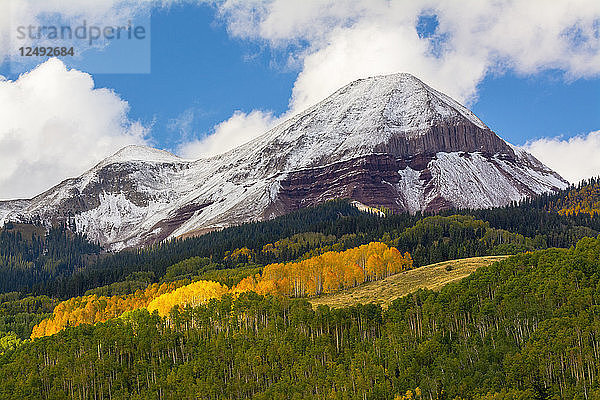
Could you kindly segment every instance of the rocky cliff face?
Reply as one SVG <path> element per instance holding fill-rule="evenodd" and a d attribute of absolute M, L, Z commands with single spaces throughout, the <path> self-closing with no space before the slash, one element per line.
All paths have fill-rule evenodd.
<path fill-rule="evenodd" d="M 383 206 L 398 211 L 436 211 L 453 207 L 475 208 L 500 206 L 521 198 L 566 187 L 568 183 L 529 154 L 506 143 L 466 108 L 407 73 L 358 80 L 342 88 L 320 103 L 293 117 L 258 138 L 223 155 L 194 161 L 185 161 L 163 151 L 133 146 L 126 148 L 77 178 L 68 180 L 31 200 L 0 202 L 0 221 L 39 218 L 49 223 L 70 219 L 75 221 L 79 230 L 111 249 L 143 245 L 171 237 L 201 233 L 244 222 L 275 217 L 299 208 L 317 204 L 333 198 L 349 198 L 370 206 Z"/>
<path fill-rule="evenodd" d="M 375 151 L 391 154 L 400 158 L 411 157 L 415 155 L 424 154 L 432 155 L 438 152 L 482 152 L 490 154 L 505 154 L 515 159 L 515 154 L 510 146 L 489 129 L 482 129 L 471 123 L 464 121 L 456 121 L 455 123 L 445 122 L 431 127 L 420 134 L 412 137 L 406 137 L 402 135 L 392 135 L 386 143 L 376 146 Z"/>

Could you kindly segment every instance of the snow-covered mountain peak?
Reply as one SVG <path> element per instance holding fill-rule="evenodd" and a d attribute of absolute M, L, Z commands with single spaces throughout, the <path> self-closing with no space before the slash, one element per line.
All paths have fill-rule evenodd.
<path fill-rule="evenodd" d="M 0 225 L 5 221 L 24 221 L 34 218 L 50 223 L 72 220 L 81 233 L 113 250 L 152 243 L 166 239 L 199 234 L 246 222 L 266 219 L 335 198 L 348 198 L 370 207 L 382 206 L 398 212 L 435 211 L 451 208 L 479 208 L 505 205 L 513 201 L 566 187 L 565 181 L 525 151 L 507 144 L 465 107 L 410 74 L 401 73 L 357 80 L 343 87 L 319 103 L 297 114 L 255 139 L 224 154 L 192 161 L 182 159 L 165 151 L 142 146 L 127 146 L 82 175 L 65 181 L 30 200 L 0 202 Z"/>
<path fill-rule="evenodd" d="M 105 166 L 110 164 L 117 163 L 136 161 L 160 163 L 181 162 L 184 160 L 173 154 L 166 151 L 145 146 L 137 145 L 129 145 L 124 147 L 111 156 L 103 160 L 99 165 Z"/>
<path fill-rule="evenodd" d="M 348 84 L 317 104 L 299 113 L 252 141 L 214 159 L 227 160 L 235 165 L 247 164 L 249 170 L 266 172 L 272 174 L 287 170 L 298 170 L 320 164 L 328 164 L 382 151 L 389 143 L 407 139 L 413 140 L 412 145 L 396 149 L 395 155 L 401 155 L 413 151 L 412 146 L 422 147 L 418 151 L 430 151 L 429 146 L 443 140 L 448 150 L 462 150 L 452 148 L 460 145 L 459 141 L 442 139 L 443 134 L 432 129 L 443 125 L 449 129 L 461 128 L 461 138 L 480 149 L 482 140 L 473 140 L 471 136 L 481 135 L 473 130 L 491 133 L 488 127 L 471 112 L 454 100 L 430 87 L 408 72 L 360 79 Z M 496 152 L 497 146 L 481 150 Z"/>
<path fill-rule="evenodd" d="M 381 75 L 355 81 L 343 88 L 337 93 L 343 93 L 348 97 L 368 100 L 371 106 L 383 107 L 383 114 L 387 127 L 395 132 L 402 131 L 407 132 L 422 131 L 441 121 L 455 121 L 464 117 L 480 129 L 489 129 L 486 125 L 469 110 L 450 97 L 432 88 L 416 77 L 408 73 L 398 73 L 389 75 Z M 369 98 L 369 93 L 378 96 Z"/>

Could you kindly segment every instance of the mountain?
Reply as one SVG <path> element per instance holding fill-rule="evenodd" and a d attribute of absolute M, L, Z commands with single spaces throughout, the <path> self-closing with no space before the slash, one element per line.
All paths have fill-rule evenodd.
<path fill-rule="evenodd" d="M 567 182 L 528 153 L 503 141 L 468 109 L 409 74 L 394 74 L 363 79 L 350 83 L 319 103 L 289 119 L 252 141 L 221 155 L 192 161 L 182 159 L 163 151 L 137 146 L 126 147 L 77 178 L 69 179 L 32 199 L 0 202 L 0 222 L 39 219 L 48 223 L 74 221 L 78 231 L 114 250 L 156 242 L 167 238 L 198 234 L 249 221 L 267 219 L 334 198 L 349 198 L 368 206 L 383 206 L 396 211 L 437 211 L 450 208 L 484 208 L 505 205 L 515 200 L 568 187 Z"/>

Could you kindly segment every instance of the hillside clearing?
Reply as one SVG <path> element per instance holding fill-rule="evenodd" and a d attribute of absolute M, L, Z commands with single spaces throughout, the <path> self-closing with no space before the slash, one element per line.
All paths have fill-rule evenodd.
<path fill-rule="evenodd" d="M 333 294 L 318 297 L 309 300 L 314 307 L 321 305 L 327 305 L 334 308 L 354 305 L 360 303 L 364 304 L 371 303 L 380 304 L 385 308 L 394 300 L 422 288 L 424 289 L 439 290 L 446 284 L 460 280 L 469 275 L 479 267 L 486 266 L 509 256 L 484 256 L 446 261 L 425 266 L 393 275 L 382 280 L 371 282 Z"/>

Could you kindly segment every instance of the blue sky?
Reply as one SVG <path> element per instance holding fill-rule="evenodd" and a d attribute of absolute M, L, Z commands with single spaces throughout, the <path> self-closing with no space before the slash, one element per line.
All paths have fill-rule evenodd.
<path fill-rule="evenodd" d="M 567 8 L 559 3 L 529 2 L 546 6 L 543 17 L 532 7 L 508 1 L 489 3 L 474 2 L 470 8 L 459 2 L 433 0 L 408 2 L 345 0 L 334 2 L 319 0 L 306 3 L 272 0 L 251 2 L 204 2 L 192 0 L 169 2 L 111 0 L 91 13 L 77 0 L 66 0 L 62 8 L 46 9 L 44 3 L 22 0 L 22 16 L 50 15 L 57 19 L 82 18 L 107 21 L 132 20 L 149 27 L 150 73 L 96 73 L 98 63 L 110 63 L 127 55 L 128 51 L 115 46 L 86 51 L 83 60 L 62 59 L 64 64 L 45 65 L 44 59 L 36 59 L 20 72 L 35 71 L 24 77 L 11 71 L 10 57 L 0 64 L 0 110 L 3 98 L 10 103 L 4 116 L 8 126 L 0 129 L 0 155 L 4 155 L 6 173 L 0 173 L 0 198 L 29 196 L 69 176 L 77 175 L 126 143 L 147 144 L 190 157 L 218 153 L 252 138 L 274 124 L 312 104 L 354 79 L 383 73 L 410 72 L 467 105 L 494 131 L 513 144 L 524 145 L 536 156 L 572 181 L 600 173 L 600 162 L 593 156 L 600 146 L 600 82 L 600 7 L 592 0 Z M 18 178 L 25 170 L 31 172 L 33 183 L 23 187 Z M 38 103 L 39 94 L 54 90 L 49 101 Z M 0 54 L 7 58 L 14 49 L 4 48 L 0 39 Z M 140 53 L 130 52 L 136 61 L 144 62 L 143 47 Z M 587 150 L 587 164 L 581 163 L 581 148 Z M 73 142 L 77 142 L 79 156 L 73 156 Z M 22 103 L 9 100 L 16 97 L 25 99 Z M 49 141 L 53 146 L 35 145 Z M 481 20 L 490 20 L 482 27 Z"/>
<path fill-rule="evenodd" d="M 184 5 L 155 11 L 152 15 L 152 55 L 151 74 L 94 74 L 94 80 L 98 86 L 112 88 L 131 104 L 131 118 L 148 123 L 154 122 L 152 137 L 157 146 L 173 151 L 183 138 L 169 128 L 169 121 L 189 110 L 194 114 L 192 135 L 202 136 L 211 132 L 214 126 L 230 117 L 235 110 L 246 112 L 256 109 L 273 111 L 276 116 L 286 111 L 298 69 L 285 65 L 285 50 L 272 51 L 268 46 L 230 36 L 224 23 L 217 21 L 214 8 L 210 6 Z M 478 96 L 470 107 L 478 116 L 504 139 L 519 145 L 541 137 L 573 136 L 600 129 L 600 78 L 567 80 L 562 71 L 552 70 L 524 77 L 510 71 L 499 76 L 489 75 L 478 85 Z M 425 36 L 435 29 L 435 24 L 418 25 Z"/>
<path fill-rule="evenodd" d="M 487 77 L 480 85 L 478 100 L 470 107 L 484 122 L 506 140 L 519 145 L 542 137 L 563 135 L 569 137 L 590 132 L 600 127 L 600 79 L 580 79 L 569 82 L 564 80 L 560 72 L 552 71 L 538 74 L 532 77 L 523 77 L 510 73 L 500 77 Z"/>
<path fill-rule="evenodd" d="M 228 35 L 225 25 L 215 21 L 215 8 L 208 6 L 185 5 L 154 11 L 152 18 L 152 57 L 151 74 L 130 75 L 98 74 L 93 77 L 97 85 L 112 88 L 131 104 L 131 117 L 148 123 L 155 121 L 152 137 L 158 146 L 173 150 L 181 138 L 169 128 L 169 121 L 190 110 L 195 115 L 192 127 L 195 135 L 204 135 L 211 132 L 213 126 L 229 118 L 235 110 L 249 112 L 254 109 L 271 110 L 278 115 L 287 109 L 292 87 L 298 71 L 279 64 L 282 55 L 273 53 L 266 47 L 247 40 L 233 39 Z"/>

